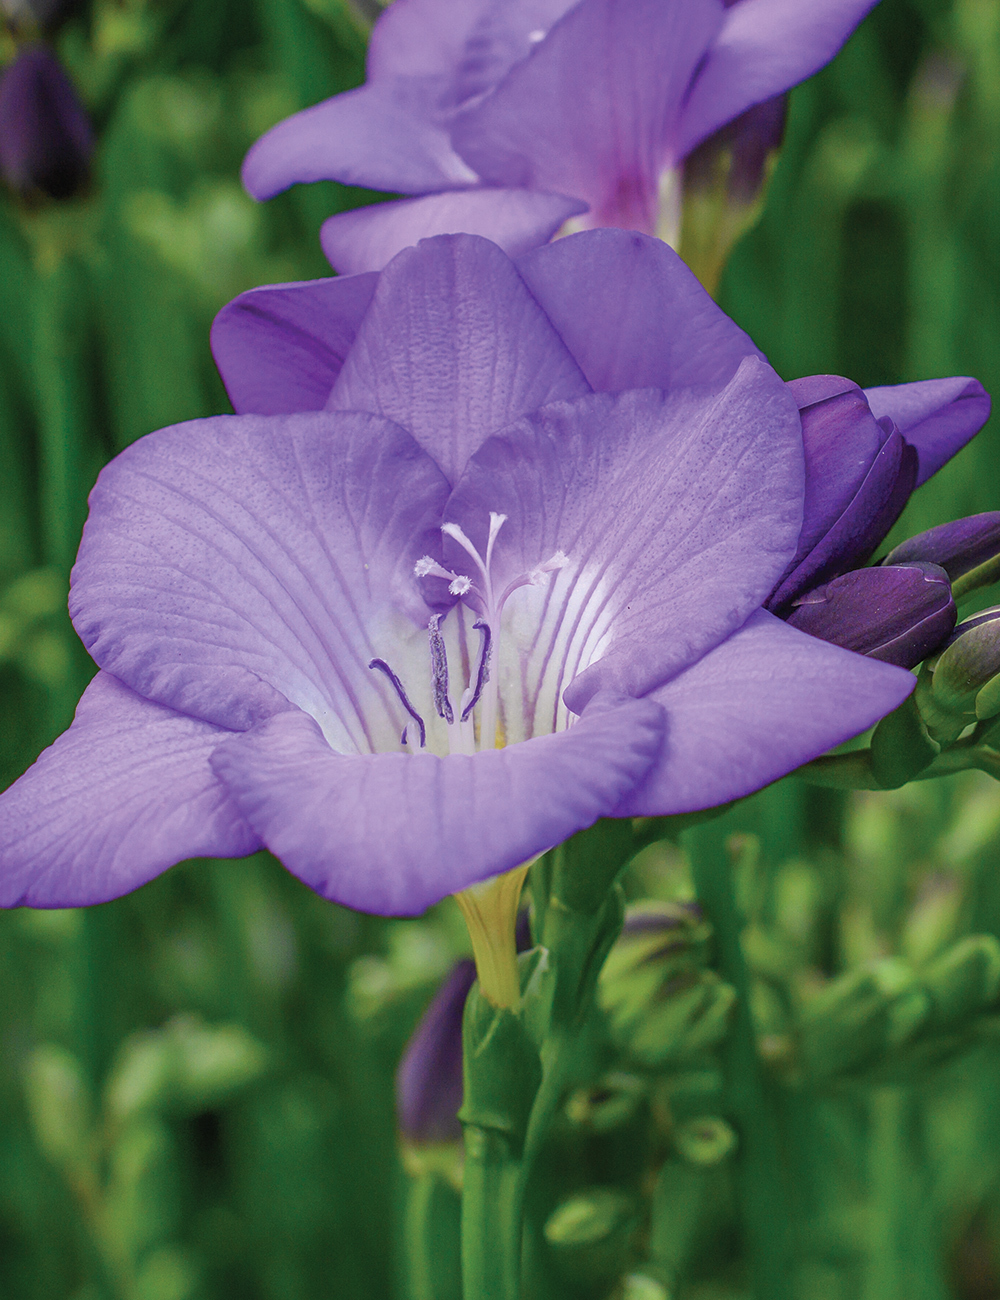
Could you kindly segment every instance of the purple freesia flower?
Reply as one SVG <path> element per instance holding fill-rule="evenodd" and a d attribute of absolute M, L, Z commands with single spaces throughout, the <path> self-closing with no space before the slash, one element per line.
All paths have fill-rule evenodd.
<path fill-rule="evenodd" d="M 832 58 L 875 0 L 533 0 L 395 0 L 373 29 L 365 84 L 281 122 L 253 146 L 244 165 L 244 182 L 254 197 L 269 198 L 293 183 L 326 179 L 419 196 L 333 216 L 320 235 L 329 260 L 342 273 L 381 268 L 401 249 L 430 234 L 464 231 L 485 235 L 514 255 L 548 239 L 571 217 L 577 228 L 616 226 L 670 238 L 677 232 L 678 170 L 687 154 L 719 128 L 809 76 Z"/>
<path fill-rule="evenodd" d="M 0 901 L 52 906 L 97 902 L 128 890 L 185 856 L 240 856 L 263 844 L 321 894 L 360 909 L 405 914 L 522 862 L 603 816 L 661 815 L 708 807 L 749 793 L 867 726 L 897 705 L 914 685 L 910 674 L 808 637 L 761 608 L 797 550 L 805 492 L 801 424 L 794 396 L 670 250 L 656 240 L 606 229 L 538 248 L 516 267 L 495 245 L 473 236 L 435 238 L 403 253 L 380 275 L 246 294 L 220 316 L 214 341 L 237 408 L 249 391 L 273 411 L 201 420 L 158 431 L 130 446 L 100 474 L 73 577 L 70 613 L 101 669 L 70 728 L 0 800 Z"/>
<path fill-rule="evenodd" d="M 799 408 L 805 456 L 804 516 L 795 552 L 764 606 L 784 618 L 801 596 L 867 561 L 895 522 L 911 494 L 974 436 L 989 417 L 990 400 L 979 381 L 961 376 L 865 390 L 842 376 L 819 375 L 793 381 L 787 387 Z M 750 339 L 725 316 L 675 255 L 651 240 L 610 232 L 563 240 L 517 259 L 521 274 L 578 361 L 593 389 L 603 392 L 638 386 L 713 386 L 730 377 L 741 358 L 759 354 Z M 213 331 L 213 351 L 237 411 L 272 414 L 323 408 L 372 301 L 379 275 L 363 274 L 251 290 L 222 310 Z M 453 290 L 449 282 L 427 280 L 423 287 L 428 297 Z M 860 602 L 855 611 L 863 621 L 866 607 Z"/>

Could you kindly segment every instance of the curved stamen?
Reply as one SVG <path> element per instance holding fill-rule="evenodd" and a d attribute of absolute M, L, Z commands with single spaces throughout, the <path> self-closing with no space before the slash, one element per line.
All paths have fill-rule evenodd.
<path fill-rule="evenodd" d="M 497 537 L 503 525 L 507 520 L 508 516 L 504 514 L 490 511 L 490 522 L 485 561 L 487 570 L 491 567 L 494 547 Z"/>
<path fill-rule="evenodd" d="M 467 721 L 473 709 L 480 699 L 485 685 L 490 679 L 489 667 L 492 651 L 492 632 L 488 623 L 480 620 L 473 624 L 474 628 L 480 630 L 482 637 L 482 645 L 476 683 L 474 692 L 462 711 L 461 722 Z"/>
<path fill-rule="evenodd" d="M 437 713 L 450 725 L 454 722 L 454 713 L 448 692 L 449 676 L 445 643 L 439 629 L 441 615 L 433 615 L 428 624 L 434 701 Z"/>
<path fill-rule="evenodd" d="M 554 553 L 550 559 L 511 580 L 502 593 L 497 606 L 498 611 L 502 609 L 509 596 L 516 590 L 526 585 L 537 586 L 544 586 L 550 575 L 566 567 L 569 563 L 569 558 L 561 550 Z"/>
<path fill-rule="evenodd" d="M 420 734 L 420 748 L 424 748 L 426 744 L 426 728 L 423 720 L 410 701 L 400 680 L 383 659 L 375 658 L 368 663 L 369 669 L 376 669 L 383 673 L 388 678 L 404 708 L 418 725 Z M 405 744 L 406 729 L 403 735 L 403 743 Z"/>

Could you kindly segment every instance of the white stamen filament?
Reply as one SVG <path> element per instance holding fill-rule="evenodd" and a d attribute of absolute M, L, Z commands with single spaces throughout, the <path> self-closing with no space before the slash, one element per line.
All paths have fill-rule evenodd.
<path fill-rule="evenodd" d="M 478 665 L 471 670 L 471 680 L 462 693 L 457 709 L 447 695 L 447 661 L 439 627 L 446 614 L 434 615 L 429 626 L 436 711 L 445 720 L 449 752 L 470 755 L 481 749 L 496 747 L 499 709 L 499 672 L 490 670 L 490 657 L 496 662 L 501 613 L 508 597 L 521 586 L 542 586 L 550 576 L 568 565 L 570 559 L 559 549 L 546 561 L 509 582 L 497 601 L 492 580 L 492 564 L 496 541 L 507 518 L 505 514 L 491 511 L 484 557 L 458 523 L 449 522 L 441 524 L 441 532 L 456 542 L 472 560 L 481 577 L 482 589 L 467 575 L 449 570 L 429 555 L 422 556 L 413 566 L 416 578 L 435 577 L 447 581 L 450 594 L 462 599 L 471 593 L 476 599 L 472 607 L 478 612 L 481 604 L 481 622 L 474 625 L 483 631 L 484 641 Z M 411 734 L 402 746 L 413 753 L 413 742 Z M 474 715 L 477 707 L 479 712 L 477 745 Z"/>

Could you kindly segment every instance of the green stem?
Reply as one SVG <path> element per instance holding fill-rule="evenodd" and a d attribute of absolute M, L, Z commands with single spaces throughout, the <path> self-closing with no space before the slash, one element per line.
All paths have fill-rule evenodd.
<path fill-rule="evenodd" d="M 902 1132 L 905 1121 L 905 1100 L 900 1088 L 881 1088 L 873 1094 L 870 1106 L 871 1126 L 869 1138 L 870 1164 L 869 1252 L 862 1300 L 903 1300 L 905 1274 L 897 1218 L 901 1190 L 905 1183 Z"/>
<path fill-rule="evenodd" d="M 470 1300 L 519 1300 L 522 1228 L 523 1184 L 521 1164 L 508 1137 L 498 1131 L 466 1124 L 465 1130 L 465 1159 L 462 1206 L 462 1246 L 463 1292 Z"/>
<path fill-rule="evenodd" d="M 556 1034 L 547 1039 L 542 1048 L 542 1080 L 529 1114 L 522 1162 L 522 1179 L 526 1184 L 533 1164 L 545 1140 L 563 1094 L 567 1075 L 567 1049 L 572 1046 L 563 1034 Z"/>
<path fill-rule="evenodd" d="M 869 1168 L 868 1255 L 861 1300 L 947 1300 L 950 1290 L 943 1275 L 940 1232 L 933 1198 L 927 1185 L 927 1164 L 919 1144 L 919 1117 L 912 1094 L 902 1086 L 876 1088 L 869 1103 Z"/>
<path fill-rule="evenodd" d="M 409 1178 L 404 1219 L 404 1238 L 407 1275 L 405 1293 L 408 1300 L 461 1300 L 461 1280 L 457 1266 L 459 1221 L 459 1201 L 456 1191 L 435 1171 L 427 1171 Z"/>
<path fill-rule="evenodd" d="M 688 832 L 697 897 L 713 927 L 720 975 L 735 988 L 738 996 L 733 1025 L 722 1050 L 727 1108 L 741 1139 L 737 1159 L 737 1191 L 754 1295 L 759 1300 L 786 1300 L 791 1294 L 791 1266 L 790 1210 L 780 1155 L 780 1141 L 773 1096 L 761 1074 L 751 1010 L 751 984 L 740 941 L 741 922 L 735 901 L 730 861 L 725 849 L 724 834 L 714 826 L 704 826 Z"/>

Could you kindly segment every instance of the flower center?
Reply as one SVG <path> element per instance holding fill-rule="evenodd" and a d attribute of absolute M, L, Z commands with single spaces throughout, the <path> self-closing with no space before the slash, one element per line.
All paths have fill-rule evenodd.
<path fill-rule="evenodd" d="M 444 523 L 440 531 L 455 541 L 469 556 L 475 568 L 475 577 L 449 570 L 429 556 L 420 557 L 413 569 L 417 578 L 434 577 L 447 581 L 449 593 L 459 598 L 456 609 L 464 605 L 476 616 L 472 628 L 480 633 L 478 656 L 456 705 L 452 699 L 448 654 L 441 626 L 451 611 L 433 615 L 427 624 L 431 689 L 434 710 L 447 726 L 448 752 L 468 754 L 497 746 L 499 699 L 497 675 L 490 670 L 499 646 L 502 612 L 509 597 L 521 587 L 542 585 L 569 562 L 564 552 L 557 551 L 549 560 L 509 581 L 498 594 L 494 582 L 493 567 L 495 542 L 508 516 L 491 511 L 485 555 L 481 553 L 458 524 Z M 426 747 L 427 724 L 408 696 L 402 681 L 383 658 L 371 659 L 369 667 L 386 675 L 405 711 L 417 726 L 416 738 L 409 722 L 401 734 L 401 746 L 412 749 L 415 738 L 420 749 Z"/>

